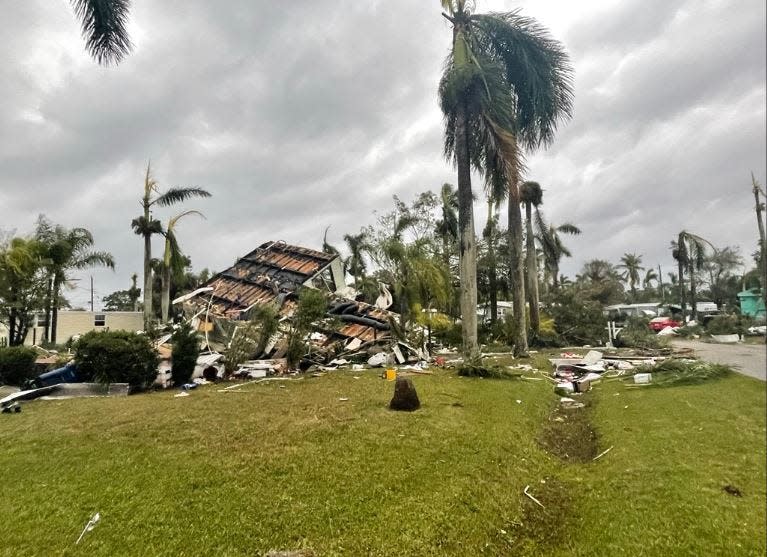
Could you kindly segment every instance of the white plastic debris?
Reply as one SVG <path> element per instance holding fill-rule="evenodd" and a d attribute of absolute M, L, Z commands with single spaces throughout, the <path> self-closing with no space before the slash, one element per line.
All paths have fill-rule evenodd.
<path fill-rule="evenodd" d="M 639 373 L 634 375 L 634 383 L 637 384 L 647 384 L 651 382 L 652 380 L 652 374 L 650 373 Z"/>
<path fill-rule="evenodd" d="M 380 367 L 388 363 L 389 363 L 391 355 L 385 352 L 381 352 L 371 356 L 368 360 L 368 365 L 372 367 Z"/>
<path fill-rule="evenodd" d="M 91 518 L 88 522 L 78 538 L 75 544 L 79 544 L 85 534 L 85 533 L 89 532 L 94 529 L 96 525 L 100 520 L 100 513 L 96 512 Z"/>
<path fill-rule="evenodd" d="M 585 366 L 589 366 L 594 365 L 601 361 L 603 358 L 603 353 L 595 350 L 590 350 L 583 358 L 582 362 Z"/>

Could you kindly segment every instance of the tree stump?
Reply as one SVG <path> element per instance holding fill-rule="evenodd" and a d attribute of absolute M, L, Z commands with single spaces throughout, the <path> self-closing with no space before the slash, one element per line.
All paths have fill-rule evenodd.
<path fill-rule="evenodd" d="M 407 411 L 414 411 L 421 407 L 415 388 L 411 379 L 406 377 L 397 377 L 395 384 L 394 395 L 389 406 L 390 410 Z"/>

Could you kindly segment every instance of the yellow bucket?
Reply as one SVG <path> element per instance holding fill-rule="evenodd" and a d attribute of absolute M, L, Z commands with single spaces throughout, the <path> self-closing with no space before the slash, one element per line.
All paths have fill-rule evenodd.
<path fill-rule="evenodd" d="M 394 381 L 396 378 L 396 370 L 391 368 L 390 369 L 386 369 L 385 374 L 385 376 L 386 380 L 390 381 Z"/>

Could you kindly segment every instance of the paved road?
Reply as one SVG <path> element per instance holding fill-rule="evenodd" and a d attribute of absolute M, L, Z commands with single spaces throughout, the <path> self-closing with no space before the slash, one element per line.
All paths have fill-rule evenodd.
<path fill-rule="evenodd" d="M 707 361 L 730 365 L 743 374 L 767 381 L 767 348 L 765 344 L 758 345 L 736 344 L 715 344 L 696 341 L 680 340 L 672 340 L 674 346 L 694 349 L 698 357 Z"/>

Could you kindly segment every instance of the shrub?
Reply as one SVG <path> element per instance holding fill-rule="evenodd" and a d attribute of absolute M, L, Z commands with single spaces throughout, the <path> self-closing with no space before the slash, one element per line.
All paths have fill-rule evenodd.
<path fill-rule="evenodd" d="M 628 347 L 644 349 L 656 349 L 661 347 L 665 344 L 664 337 L 660 337 L 649 328 L 649 320 L 641 317 L 629 317 L 623 329 L 619 332 L 618 336 L 615 340 L 616 347 Z"/>
<path fill-rule="evenodd" d="M 80 374 L 86 381 L 93 380 L 105 383 L 126 382 L 134 389 L 143 389 L 151 385 L 157 374 L 158 356 L 148 336 L 126 331 L 108 331 L 100 332 L 92 331 L 82 336 L 75 344 L 75 360 Z"/>
<path fill-rule="evenodd" d="M 712 335 L 742 334 L 746 330 L 736 317 L 732 316 L 722 315 L 721 316 L 717 316 L 710 320 L 706 327 L 706 332 Z"/>
<path fill-rule="evenodd" d="M 497 364 L 491 364 L 487 365 L 483 363 L 481 359 L 469 360 L 460 365 L 458 369 L 458 375 L 465 377 L 476 377 L 502 379 L 510 379 L 519 377 L 520 373 L 514 373 L 507 369 Z"/>
<path fill-rule="evenodd" d="M 36 351 L 30 348 L 19 346 L 0 348 L 0 383 L 9 385 L 22 386 L 24 382 L 35 377 L 37 373 L 35 362 L 37 355 Z"/>
<path fill-rule="evenodd" d="M 606 319 L 602 312 L 600 304 L 591 300 L 583 299 L 572 290 L 562 290 L 553 295 L 547 308 L 548 314 L 553 318 L 556 331 L 561 339 L 566 343 L 581 344 L 599 344 L 607 336 L 606 327 Z"/>
<path fill-rule="evenodd" d="M 174 386 L 179 386 L 189 382 L 192 377 L 200 351 L 199 340 L 197 335 L 189 323 L 183 323 L 173 334 L 171 338 L 172 348 L 172 364 L 171 375 Z"/>

